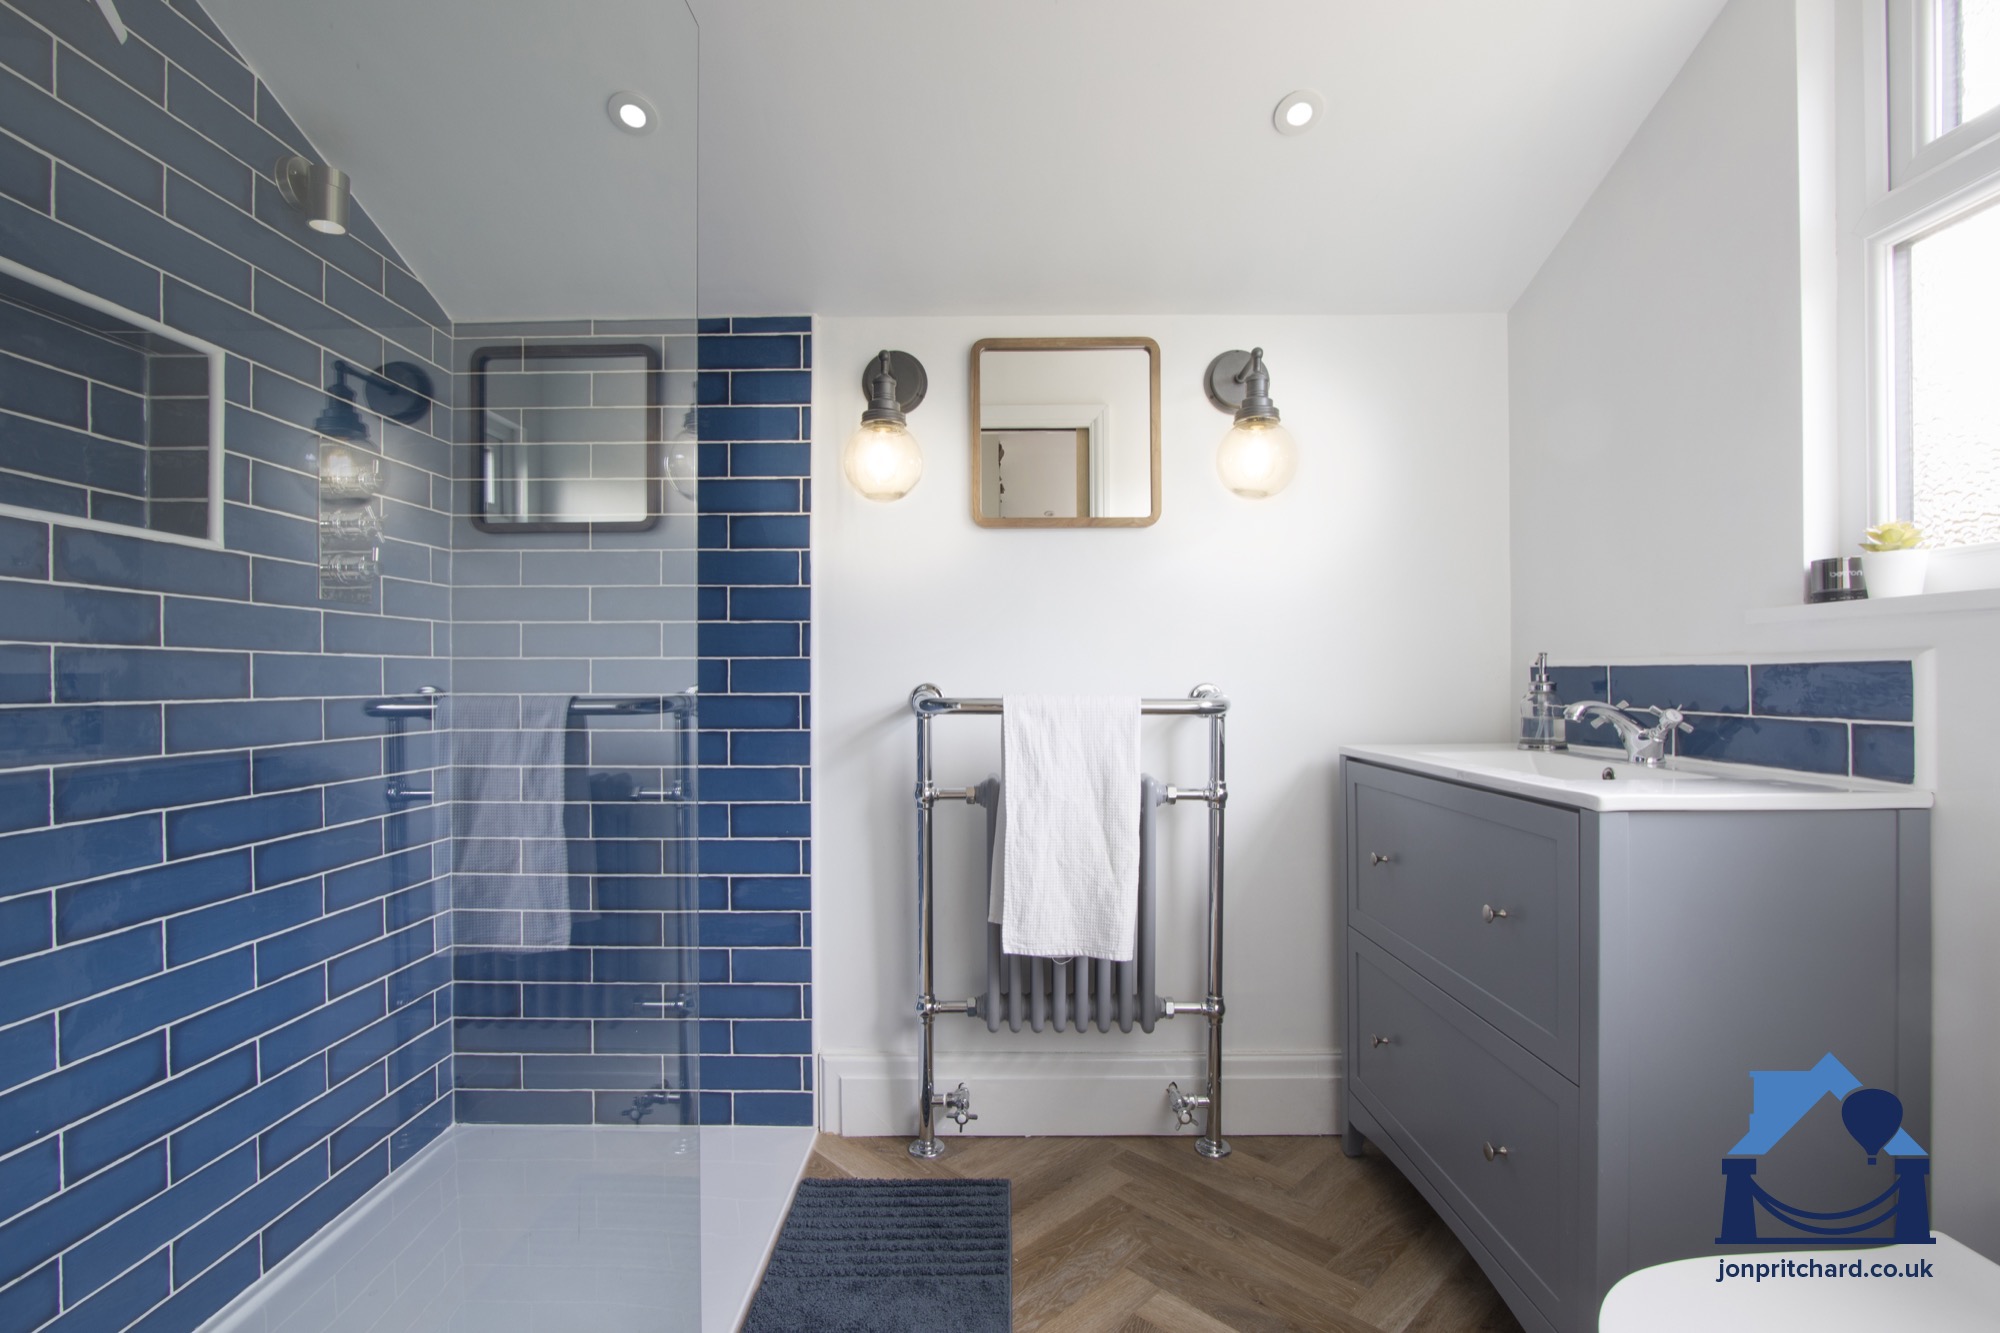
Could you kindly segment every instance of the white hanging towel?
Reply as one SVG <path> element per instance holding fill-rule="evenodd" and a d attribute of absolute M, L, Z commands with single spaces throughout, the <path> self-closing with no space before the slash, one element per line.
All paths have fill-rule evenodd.
<path fill-rule="evenodd" d="M 1137 697 L 1024 695 L 1003 697 L 1002 800 L 995 840 L 988 920 L 1001 925 L 1003 951 L 1019 955 L 1133 960 L 1135 951 L 1140 811 L 1140 703 Z"/>

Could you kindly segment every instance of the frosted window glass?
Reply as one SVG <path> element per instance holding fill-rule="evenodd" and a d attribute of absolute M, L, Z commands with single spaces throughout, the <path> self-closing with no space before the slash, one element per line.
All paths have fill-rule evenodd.
<path fill-rule="evenodd" d="M 1949 130 L 2000 105 L 2000 0 L 1938 0 L 1938 44 L 1939 134 Z"/>
<path fill-rule="evenodd" d="M 2000 375 L 1994 372 L 2000 364 L 2000 207 L 1991 206 L 1898 248 L 1898 268 L 1906 283 L 1907 351 L 1903 366 L 1902 515 L 1925 530 L 1928 545 L 1945 547 L 2000 542 Z"/>

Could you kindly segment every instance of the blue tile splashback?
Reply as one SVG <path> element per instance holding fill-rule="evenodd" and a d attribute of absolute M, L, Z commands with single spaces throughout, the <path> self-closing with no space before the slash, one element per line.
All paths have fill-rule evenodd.
<path fill-rule="evenodd" d="M 1678 708 L 1690 712 L 1739 713 L 1749 712 L 1747 674 L 1741 666 L 1613 666 L 1609 670 L 1609 691 L 1614 700 L 1627 701 L 1638 707 Z"/>
<path fill-rule="evenodd" d="M 1913 679 L 1909 661 L 1874 661 L 1755 665 L 1750 669 L 1756 713 L 1806 717 L 1832 717 L 1872 721 L 1909 722 L 1913 720 Z"/>
<path fill-rule="evenodd" d="M 1853 728 L 1853 773 L 1857 776 L 1896 782 L 1914 782 L 1914 728 L 1858 723 Z"/>
<path fill-rule="evenodd" d="M 323 239 L 280 202 L 268 174 L 282 146 L 313 150 L 193 0 L 131 0 L 122 46 L 91 7 L 62 0 L 0 0 L 0 254 L 226 347 L 226 550 L 208 550 L 18 518 L 0 519 L 0 990 L 0 1325 L 191 1330 L 449 1122 L 450 1017 L 444 823 L 382 800 L 386 728 L 358 700 L 423 683 L 448 685 L 451 471 L 449 403 L 413 427 L 364 416 L 390 486 L 392 597 L 328 615 L 317 602 L 316 435 L 329 356 L 417 361 L 448 389 L 451 331 L 444 313 L 355 202 L 350 236 Z M 97 517 L 143 482 L 138 371 L 99 339 L 29 317 L 0 321 L 0 411 L 9 412 L 2 500 Z M 366 1089 L 345 1125 L 327 1123 L 291 1146 L 289 1165 L 260 1159 L 258 1139 L 336 1086 Z M 160 400 L 151 423 L 163 437 L 187 426 Z"/>
<path fill-rule="evenodd" d="M 1549 672 L 1564 703 L 1592 700 L 1683 709 L 1695 731 L 1677 736 L 1678 753 L 1694 758 L 1906 783 L 1915 781 L 1914 673 L 1911 661 L 1904 660 L 1672 665 L 1552 666 Z M 1608 727 L 1593 728 L 1586 723 L 1568 727 L 1570 744 L 1615 748 L 1618 740 Z"/>

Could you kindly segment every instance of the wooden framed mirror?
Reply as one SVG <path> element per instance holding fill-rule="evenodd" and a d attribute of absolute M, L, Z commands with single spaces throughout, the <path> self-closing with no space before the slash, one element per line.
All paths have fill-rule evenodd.
<path fill-rule="evenodd" d="M 1144 527 L 1156 522 L 1161 512 L 1159 347 L 1148 337 L 994 338 L 977 341 L 971 351 L 971 510 L 974 521 L 983 527 Z"/>

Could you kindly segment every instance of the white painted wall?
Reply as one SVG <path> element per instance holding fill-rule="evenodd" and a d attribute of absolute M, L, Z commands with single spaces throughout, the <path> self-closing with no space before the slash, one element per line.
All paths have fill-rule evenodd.
<path fill-rule="evenodd" d="M 1236 702 L 1229 724 L 1227 999 L 1232 1132 L 1331 1132 L 1334 1053 L 1333 880 L 1337 746 L 1348 741 L 1504 738 L 1517 676 L 1507 650 L 1507 418 L 1503 316 L 820 319 L 815 342 L 815 1001 L 824 1127 L 851 1134 L 897 1134 L 914 1128 L 915 968 L 912 686 L 928 680 L 959 696 L 1042 691 L 1180 695 L 1199 681 L 1217 682 Z M 1149 529 L 1085 531 L 982 530 L 969 517 L 967 355 L 981 336 L 1152 336 L 1162 345 L 1163 518 Z M 1167 1022 L 1153 1035 L 993 1034 L 968 1019 L 940 1019 L 940 1082 L 971 1082 L 983 1132 L 1166 1132 L 1165 1081 L 1199 1074 L 1199 1020 Z M 1275 395 L 1304 452 L 1295 485 L 1271 502 L 1242 501 L 1221 488 L 1212 458 L 1229 421 L 1205 401 L 1200 376 L 1215 352 L 1257 344 L 1267 348 Z M 840 479 L 837 451 L 863 410 L 862 368 L 885 345 L 916 354 L 930 371 L 930 396 L 910 421 L 925 450 L 926 476 L 906 500 L 886 505 L 866 501 Z M 939 806 L 939 992 L 949 998 L 984 988 L 978 811 Z M 1179 999 L 1200 996 L 1203 812 L 1186 805 L 1165 811 L 1162 990 Z M 998 726 L 992 719 L 953 718 L 936 723 L 941 784 L 975 783 L 997 766 Z M 1166 780 L 1195 786 L 1206 776 L 1202 725 L 1156 718 L 1147 726 L 1147 759 Z"/>
<path fill-rule="evenodd" d="M 1815 360 L 1829 342 L 1827 294 L 1811 282 L 1826 260 L 1821 106 L 1800 132 L 1799 51 L 1808 51 L 1807 92 L 1823 83 L 1823 15 L 1776 0 L 1732 0 L 1510 315 L 1514 660 L 1546 648 L 1559 662 L 1932 653 L 1920 679 L 1919 779 L 1934 782 L 1934 1201 L 1937 1226 L 2000 1258 L 2000 1160 L 1990 1149 L 2000 1102 L 2000 1057 L 1992 1032 L 2000 1007 L 2000 892 L 2000 775 L 1991 756 L 2000 725 L 2000 621 L 1991 610 L 1798 606 L 1808 524 L 1804 496 L 1831 496 L 1819 462 L 1829 387 Z M 1802 271 L 1814 322 L 1801 322 Z M 1800 196 L 1816 201 L 1802 222 Z"/>

